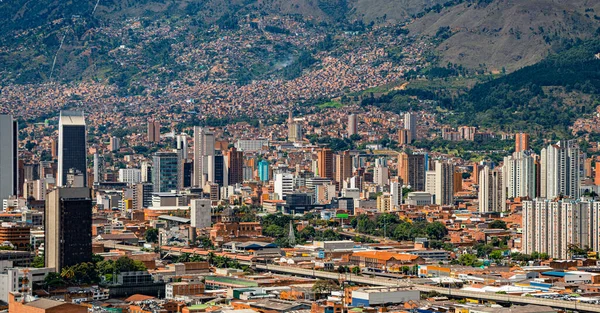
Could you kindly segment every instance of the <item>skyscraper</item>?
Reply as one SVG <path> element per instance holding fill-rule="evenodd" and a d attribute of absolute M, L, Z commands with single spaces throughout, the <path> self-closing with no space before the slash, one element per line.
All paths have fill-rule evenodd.
<path fill-rule="evenodd" d="M 506 192 L 507 198 L 524 197 L 528 197 L 532 199 L 537 197 L 536 190 L 536 175 L 535 160 L 531 152 L 526 150 L 526 151 L 515 152 L 512 156 L 508 156 L 504 158 L 503 171 L 503 179 L 504 189 Z"/>
<path fill-rule="evenodd" d="M 299 122 L 293 122 L 289 124 L 288 135 L 288 141 L 293 142 L 301 142 L 303 137 L 302 126 Z"/>
<path fill-rule="evenodd" d="M 158 152 L 153 155 L 152 179 L 154 187 L 154 192 L 168 192 L 178 189 L 179 160 L 177 153 L 169 152 Z"/>
<path fill-rule="evenodd" d="M 90 189 L 86 188 L 57 188 L 49 193 L 46 201 L 45 224 L 45 258 L 46 266 L 53 268 L 60 273 L 61 269 L 68 266 L 72 266 L 84 262 L 90 262 L 92 255 L 92 203 Z"/>
<path fill-rule="evenodd" d="M 350 114 L 348 117 L 348 137 L 358 134 L 358 129 L 357 131 L 358 124 L 357 115 L 355 114 Z"/>
<path fill-rule="evenodd" d="M 321 177 L 328 178 L 332 180 L 334 179 L 334 175 L 333 171 L 334 167 L 333 160 L 333 153 L 331 149 L 327 148 L 323 148 L 318 151 L 318 160 L 317 164 L 318 176 Z"/>
<path fill-rule="evenodd" d="M 208 129 L 196 126 L 194 129 L 194 173 L 193 184 L 197 187 L 202 187 L 208 181 L 209 171 L 214 170 L 208 167 L 209 157 L 215 156 L 215 140 L 214 133 L 209 131 Z"/>
<path fill-rule="evenodd" d="M 181 159 L 187 159 L 188 157 L 188 149 L 187 138 L 186 134 L 176 135 L 176 141 L 177 151 Z"/>
<path fill-rule="evenodd" d="M 336 161 L 335 179 L 341 186 L 344 181 L 352 176 L 352 158 L 349 151 L 345 151 L 340 154 L 336 155 Z"/>
<path fill-rule="evenodd" d="M 503 184 L 502 169 L 498 168 L 492 170 L 486 165 L 480 172 L 479 197 L 479 212 L 483 213 L 494 212 L 501 212 L 506 210 L 506 204 L 505 194 L 503 191 Z"/>
<path fill-rule="evenodd" d="M 149 142 L 153 142 L 157 143 L 160 142 L 160 122 L 156 120 L 152 121 L 149 121 L 147 125 L 147 141 Z"/>
<path fill-rule="evenodd" d="M 552 199 L 562 195 L 566 197 L 579 198 L 580 190 L 580 149 L 575 140 L 559 141 L 557 144 L 551 145 L 541 150 L 541 172 L 540 170 L 541 197 Z"/>
<path fill-rule="evenodd" d="M 417 140 L 417 118 L 415 114 L 413 113 L 408 112 L 404 114 L 404 128 L 410 132 L 411 136 L 411 141 L 413 140 Z"/>
<path fill-rule="evenodd" d="M 411 133 L 409 130 L 405 129 L 401 129 L 399 130 L 398 131 L 398 144 L 401 146 L 408 145 L 412 142 Z"/>
<path fill-rule="evenodd" d="M 373 175 L 373 183 L 374 183 L 380 186 L 384 186 L 388 184 L 389 182 L 389 168 L 387 167 L 386 160 L 382 158 L 380 159 L 375 160 L 375 163 Z"/>
<path fill-rule="evenodd" d="M 425 156 L 422 154 L 415 154 L 403 152 L 398 156 L 398 174 L 402 179 L 403 183 L 406 185 L 410 185 L 413 191 L 425 191 Z"/>
<path fill-rule="evenodd" d="M 17 121 L 13 120 L 12 115 L 0 115 L 0 196 L 0 201 L 19 194 L 18 159 L 18 126 Z"/>
<path fill-rule="evenodd" d="M 529 150 L 529 134 L 525 133 L 517 133 L 515 136 L 515 152 L 519 152 Z"/>
<path fill-rule="evenodd" d="M 522 227 L 522 249 L 523 253 L 530 254 L 534 252 L 547 253 L 550 257 L 558 259 L 568 259 L 573 257 L 569 248 L 572 244 L 581 247 L 588 247 L 597 252 L 600 248 L 600 202 L 592 202 L 569 199 L 565 199 L 558 201 L 552 201 L 548 199 L 536 199 L 523 202 Z"/>
<path fill-rule="evenodd" d="M 244 182 L 243 172 L 244 162 L 243 152 L 239 151 L 233 146 L 226 154 L 227 158 L 228 178 L 228 184 L 233 185 Z"/>
<path fill-rule="evenodd" d="M 454 190 L 453 186 L 454 180 L 454 165 L 447 161 L 439 161 L 439 160 L 435 162 L 435 200 L 436 204 L 441 205 L 449 205 L 453 204 L 454 200 Z"/>
<path fill-rule="evenodd" d="M 65 186 L 68 172 L 72 169 L 81 172 L 85 186 L 87 186 L 87 175 L 86 126 L 83 112 L 79 111 L 61 111 L 59 122 L 59 148 L 58 163 L 57 186 L 61 187 Z"/>
<path fill-rule="evenodd" d="M 259 179 L 263 182 L 269 181 L 270 177 L 269 172 L 269 162 L 264 159 L 262 159 L 258 164 L 258 169 Z"/>

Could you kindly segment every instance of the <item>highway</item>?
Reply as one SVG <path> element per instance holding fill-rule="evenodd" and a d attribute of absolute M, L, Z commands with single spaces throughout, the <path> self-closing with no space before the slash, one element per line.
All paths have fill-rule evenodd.
<path fill-rule="evenodd" d="M 377 286 L 398 287 L 406 287 L 425 292 L 435 291 L 443 295 L 450 297 L 458 297 L 505 303 L 511 303 L 523 305 L 527 304 L 548 306 L 559 309 L 574 310 L 580 312 L 600 312 L 600 305 L 582 303 L 571 301 L 543 299 L 519 296 L 481 292 L 476 292 L 425 285 L 412 284 L 407 280 L 403 280 L 383 278 L 374 278 L 359 276 L 349 273 L 345 274 L 308 269 L 295 268 L 286 266 L 255 264 L 256 269 L 274 272 L 298 275 L 328 279 L 340 280 L 357 283 Z"/>

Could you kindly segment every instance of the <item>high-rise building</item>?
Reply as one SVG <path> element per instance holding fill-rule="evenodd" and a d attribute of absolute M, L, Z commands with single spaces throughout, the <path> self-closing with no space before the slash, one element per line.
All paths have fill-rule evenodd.
<path fill-rule="evenodd" d="M 120 148 L 120 140 L 119 138 L 115 136 L 111 136 L 110 139 L 109 143 L 109 147 L 110 151 L 114 152 L 119 150 Z"/>
<path fill-rule="evenodd" d="M 458 131 L 462 140 L 471 141 L 473 141 L 475 137 L 476 131 L 476 127 L 464 126 L 462 126 L 458 128 Z"/>
<path fill-rule="evenodd" d="M 81 172 L 85 184 L 87 185 L 87 171 L 86 130 L 86 126 L 83 112 L 79 111 L 61 111 L 59 122 L 59 144 L 58 169 L 57 186 L 61 187 L 66 186 L 67 173 L 72 169 Z"/>
<path fill-rule="evenodd" d="M 258 163 L 258 170 L 259 178 L 262 182 L 266 182 L 270 180 L 269 169 L 269 163 L 267 160 L 263 159 Z"/>
<path fill-rule="evenodd" d="M 598 186 L 600 185 L 600 162 L 598 161 L 595 162 L 594 177 L 594 184 Z"/>
<path fill-rule="evenodd" d="M 158 152 L 153 155 L 152 178 L 155 192 L 170 192 L 178 189 L 179 161 L 180 161 L 177 153 L 169 152 Z"/>
<path fill-rule="evenodd" d="M 593 251 L 600 251 L 600 202 L 592 202 L 569 199 L 565 199 L 558 201 L 553 201 L 546 199 L 537 199 L 523 202 L 522 227 L 523 227 L 522 246 L 523 253 L 530 254 L 534 252 L 547 253 L 550 257 L 558 259 L 570 259 L 574 257 L 569 249 L 572 244 L 581 247 L 589 247 Z"/>
<path fill-rule="evenodd" d="M 288 127 L 288 141 L 293 142 L 301 142 L 303 138 L 302 126 L 303 125 L 299 123 L 294 121 L 295 122 L 290 123 Z"/>
<path fill-rule="evenodd" d="M 536 174 L 535 159 L 530 150 L 516 152 L 511 156 L 504 157 L 503 172 L 503 178 L 504 188 L 507 198 L 526 197 L 532 199 L 537 197 L 536 188 Z"/>
<path fill-rule="evenodd" d="M 92 257 L 92 202 L 89 188 L 58 188 L 47 194 L 45 218 L 45 248 L 44 252 L 46 267 L 51 267 L 60 273 L 63 268 L 85 262 L 90 262 Z"/>
<path fill-rule="evenodd" d="M 560 141 L 556 144 L 549 146 L 541 150 L 541 167 L 540 176 L 541 192 L 540 196 L 545 198 L 552 199 L 562 195 L 566 197 L 579 198 L 580 194 L 580 150 L 577 142 L 573 140 L 567 141 Z"/>
<path fill-rule="evenodd" d="M 151 182 L 152 180 L 152 168 L 148 161 L 142 161 L 141 164 L 141 174 L 142 182 Z"/>
<path fill-rule="evenodd" d="M 149 121 L 147 125 L 147 141 L 156 143 L 160 142 L 160 135 L 161 131 L 160 130 L 160 122 L 156 120 L 152 121 Z"/>
<path fill-rule="evenodd" d="M 176 142 L 177 152 L 181 159 L 187 159 L 188 157 L 188 150 L 187 135 L 185 134 L 181 134 L 176 136 Z"/>
<path fill-rule="evenodd" d="M 425 156 L 422 154 L 415 154 L 403 152 L 399 154 L 398 161 L 398 175 L 402 180 L 405 185 L 410 185 L 413 191 L 425 191 Z"/>
<path fill-rule="evenodd" d="M 292 174 L 286 173 L 279 173 L 275 175 L 274 182 L 274 192 L 277 196 L 279 200 L 283 200 L 285 195 L 290 194 L 294 192 L 294 179 Z"/>
<path fill-rule="evenodd" d="M 441 205 L 449 205 L 453 204 L 454 200 L 454 186 L 453 188 L 454 180 L 454 174 L 455 170 L 453 164 L 447 161 L 439 161 L 439 160 L 435 162 L 435 198 L 436 204 Z"/>
<path fill-rule="evenodd" d="M 228 180 L 229 185 L 233 185 L 244 182 L 243 172 L 244 162 L 244 156 L 243 152 L 239 151 L 233 146 L 227 153 Z"/>
<path fill-rule="evenodd" d="M 357 135 L 358 133 L 358 128 L 357 130 L 358 124 L 357 114 L 350 114 L 348 117 L 348 137 L 352 136 L 353 135 Z"/>
<path fill-rule="evenodd" d="M 12 115 L 0 115 L 0 197 L 0 201 L 7 199 L 11 196 L 15 196 L 19 194 L 18 159 L 18 126 L 17 121 L 13 119 Z"/>
<path fill-rule="evenodd" d="M 503 182 L 502 169 L 500 168 L 490 169 L 490 167 L 486 165 L 480 172 L 479 197 L 478 196 L 479 204 L 479 212 L 483 213 L 496 212 L 502 212 L 506 210 L 506 201 L 505 194 L 503 191 Z"/>
<path fill-rule="evenodd" d="M 410 132 L 411 136 L 411 142 L 412 140 L 416 140 L 418 139 L 417 128 L 417 117 L 415 113 L 412 113 L 408 112 L 404 114 L 404 129 L 408 130 Z"/>
<path fill-rule="evenodd" d="M 525 133 L 517 133 L 515 136 L 515 152 L 519 152 L 528 150 L 530 149 L 529 144 L 529 134 Z"/>
<path fill-rule="evenodd" d="M 127 168 L 129 169 L 119 169 L 119 176 L 118 181 L 120 182 L 124 182 L 132 184 L 136 184 L 141 182 L 141 170 L 139 169 Z"/>
<path fill-rule="evenodd" d="M 318 160 L 317 164 L 318 176 L 321 177 L 328 178 L 332 180 L 335 178 L 334 175 L 333 153 L 331 149 L 327 148 L 323 148 L 318 151 Z"/>
<path fill-rule="evenodd" d="M 209 158 L 209 163 L 213 168 L 214 177 L 209 177 L 209 181 L 216 184 L 220 187 L 222 187 L 230 185 L 229 178 L 230 180 L 229 168 L 227 164 L 228 157 L 224 156 L 220 152 Z"/>
<path fill-rule="evenodd" d="M 205 128 L 195 126 L 194 129 L 194 171 L 193 184 L 197 187 L 201 187 L 208 181 L 209 171 L 214 170 L 208 166 L 209 158 L 215 155 L 215 138 L 214 133 Z"/>
<path fill-rule="evenodd" d="M 139 210 L 153 206 L 152 205 L 152 194 L 154 191 L 153 185 L 150 183 L 139 183 L 134 186 L 132 200 L 133 198 L 133 208 Z"/>
<path fill-rule="evenodd" d="M 335 175 L 335 179 L 340 185 L 348 178 L 352 177 L 352 158 L 349 151 L 345 151 L 340 154 L 337 154 L 335 160 L 336 166 Z"/>
<path fill-rule="evenodd" d="M 373 175 L 373 183 L 379 186 L 384 186 L 388 184 L 389 182 L 389 168 L 387 167 L 386 160 L 384 159 L 378 159 L 374 161 L 376 162 L 375 163 Z"/>
<path fill-rule="evenodd" d="M 402 202 L 403 195 L 402 192 L 402 183 L 398 182 L 394 182 L 390 184 L 391 205 L 392 208 L 397 209 Z"/>
<path fill-rule="evenodd" d="M 398 131 L 398 143 L 400 146 L 409 145 L 412 141 L 412 136 L 410 131 L 406 129 L 401 129 L 399 130 Z"/>
<path fill-rule="evenodd" d="M 98 183 L 102 181 L 103 180 L 104 164 L 104 157 L 99 155 L 100 154 L 96 153 L 93 156 L 93 181 L 94 183 Z"/>
<path fill-rule="evenodd" d="M 198 228 L 207 228 L 211 227 L 212 223 L 211 218 L 212 214 L 211 207 L 211 200 L 207 199 L 196 199 L 191 201 L 190 214 L 191 226 Z"/>

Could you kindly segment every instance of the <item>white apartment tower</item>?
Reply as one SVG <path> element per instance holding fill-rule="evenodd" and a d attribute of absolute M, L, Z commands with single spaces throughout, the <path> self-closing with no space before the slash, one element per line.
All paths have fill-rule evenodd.
<path fill-rule="evenodd" d="M 207 181 L 207 177 L 215 175 L 209 175 L 214 169 L 209 168 L 209 158 L 215 156 L 215 138 L 214 133 L 205 128 L 196 126 L 194 129 L 194 158 L 193 185 L 197 187 L 203 187 Z"/>
<path fill-rule="evenodd" d="M 506 207 L 506 201 L 505 192 L 503 192 L 503 182 L 502 169 L 497 168 L 492 170 L 487 164 L 480 172 L 479 177 L 479 194 L 478 198 L 479 202 L 479 212 L 484 213 L 505 211 Z"/>

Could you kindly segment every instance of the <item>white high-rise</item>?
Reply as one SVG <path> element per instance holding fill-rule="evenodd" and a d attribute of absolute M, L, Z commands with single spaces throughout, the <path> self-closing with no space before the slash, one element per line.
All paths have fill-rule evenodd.
<path fill-rule="evenodd" d="M 413 113 L 408 112 L 404 114 L 404 129 L 406 129 L 410 132 L 410 136 L 411 140 L 417 140 L 417 118 L 415 114 Z"/>
<path fill-rule="evenodd" d="M 579 198 L 580 194 L 580 149 L 575 140 L 568 141 L 559 141 L 557 144 L 551 145 L 541 150 L 540 192 L 540 196 L 549 199 L 553 199 L 561 195 L 575 199 Z"/>
<path fill-rule="evenodd" d="M 380 186 L 384 186 L 388 184 L 389 180 L 389 170 L 385 162 L 385 159 L 377 159 L 375 163 L 374 171 L 373 176 L 373 183 L 374 183 Z"/>
<path fill-rule="evenodd" d="M 523 202 L 522 235 L 522 253 L 529 254 L 535 252 L 546 253 L 551 257 L 559 259 L 568 259 L 574 257 L 569 250 L 570 245 L 575 245 L 581 248 L 589 247 L 594 251 L 600 251 L 600 202 L 593 202 L 565 199 L 558 201 L 552 201 L 545 199 L 537 199 Z"/>
<path fill-rule="evenodd" d="M 279 200 L 283 200 L 284 196 L 288 194 L 293 193 L 294 189 L 294 179 L 292 174 L 286 173 L 279 173 L 275 175 L 274 184 L 274 192 L 277 196 Z"/>
<path fill-rule="evenodd" d="M 142 180 L 142 174 L 140 169 L 136 169 L 131 168 L 127 169 L 119 169 L 119 179 L 118 177 L 119 182 L 123 182 L 133 184 L 140 183 Z"/>
<path fill-rule="evenodd" d="M 514 152 L 513 155 L 504 158 L 503 171 L 503 183 L 507 198 L 524 197 L 528 197 L 532 199 L 537 197 L 536 190 L 536 177 L 535 160 L 531 152 L 531 151 Z"/>
<path fill-rule="evenodd" d="M 435 203 L 439 205 L 449 205 L 453 204 L 454 200 L 454 165 L 448 161 L 439 161 L 439 160 L 435 162 Z"/>
<path fill-rule="evenodd" d="M 19 191 L 18 180 L 18 125 L 11 115 L 0 115 L 0 201 L 7 199 L 11 196 L 18 195 Z"/>
<path fill-rule="evenodd" d="M 209 131 L 208 129 L 196 126 L 194 129 L 194 162 L 193 181 L 193 185 L 197 187 L 203 187 L 207 180 L 208 176 L 215 176 L 208 172 L 213 171 L 215 170 L 208 167 L 209 158 L 215 156 L 215 140 L 214 133 Z"/>
<path fill-rule="evenodd" d="M 402 194 L 402 184 L 397 182 L 394 182 L 390 184 L 391 205 L 394 208 L 398 208 L 399 206 L 402 202 L 403 195 Z"/>
<path fill-rule="evenodd" d="M 479 194 L 478 198 L 479 202 L 479 212 L 483 213 L 496 212 L 501 212 L 506 210 L 506 200 L 505 193 L 503 190 L 503 184 L 502 169 L 497 168 L 492 170 L 487 164 L 480 172 L 479 177 Z"/>

